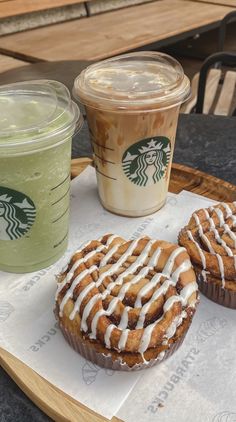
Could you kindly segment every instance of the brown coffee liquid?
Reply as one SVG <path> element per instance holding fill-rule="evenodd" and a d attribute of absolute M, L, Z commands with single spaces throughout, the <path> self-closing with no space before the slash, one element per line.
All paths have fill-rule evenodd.
<path fill-rule="evenodd" d="M 173 154 L 179 106 L 175 106 L 164 111 L 149 111 L 130 114 L 126 112 L 111 112 L 94 109 L 90 107 L 86 108 L 87 117 L 94 154 L 94 158 L 97 174 L 99 195 L 102 203 L 106 208 L 116 213 L 126 215 L 136 216 L 149 214 L 162 207 L 164 203 L 167 193 L 170 174 L 171 163 Z M 170 143 L 170 154 L 166 168 L 162 170 L 164 172 L 162 177 L 158 180 L 154 180 L 155 164 L 153 161 L 158 151 L 155 147 L 158 143 L 158 137 L 166 137 Z M 144 157 L 139 160 L 141 162 L 139 171 L 135 169 L 135 162 L 127 177 L 127 175 L 124 170 L 123 162 L 126 151 L 135 144 L 139 145 L 139 142 L 153 137 L 154 142 L 150 144 L 150 139 L 145 146 L 138 147 L 133 156 L 138 155 L 133 159 L 138 161 L 139 156 Z M 139 182 L 138 175 L 142 181 L 142 175 L 144 175 L 146 183 Z"/>

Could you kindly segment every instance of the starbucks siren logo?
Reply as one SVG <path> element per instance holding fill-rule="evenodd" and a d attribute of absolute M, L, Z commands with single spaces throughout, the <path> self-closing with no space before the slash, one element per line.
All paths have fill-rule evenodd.
<path fill-rule="evenodd" d="M 158 136 L 159 137 L 147 138 L 134 144 L 124 152 L 122 159 L 122 166 L 125 174 L 132 182 L 140 186 L 144 186 L 157 183 L 159 180 L 165 176 L 170 158 L 171 148 L 170 140 L 166 137 Z"/>
<path fill-rule="evenodd" d="M 26 234 L 32 226 L 35 220 L 36 216 L 36 211 L 35 206 L 32 200 L 24 194 L 20 192 L 0 186 L 0 240 L 14 240 L 18 239 Z"/>

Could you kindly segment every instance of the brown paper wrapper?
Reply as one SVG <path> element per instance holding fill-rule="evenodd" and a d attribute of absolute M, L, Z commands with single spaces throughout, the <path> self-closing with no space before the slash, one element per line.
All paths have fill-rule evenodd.
<path fill-rule="evenodd" d="M 231 291 L 227 289 L 225 289 L 215 283 L 210 283 L 206 281 L 204 281 L 201 275 L 198 275 L 198 277 L 197 281 L 199 286 L 199 290 L 208 298 L 213 301 L 221 305 L 232 309 L 236 309 L 236 292 Z"/>
<path fill-rule="evenodd" d="M 161 354 L 156 358 L 149 361 L 145 361 L 140 364 L 135 364 L 132 368 L 120 360 L 113 360 L 111 356 L 96 352 L 93 348 L 84 343 L 83 340 L 77 338 L 65 328 L 60 324 L 60 328 L 65 338 L 72 348 L 76 351 L 86 359 L 103 368 L 116 370 L 129 371 L 135 371 L 144 369 L 149 368 L 165 360 L 173 354 L 180 347 L 184 340 L 186 334 L 188 330 L 174 343 L 170 344 L 170 348 L 166 349 L 164 355 L 160 356 Z"/>

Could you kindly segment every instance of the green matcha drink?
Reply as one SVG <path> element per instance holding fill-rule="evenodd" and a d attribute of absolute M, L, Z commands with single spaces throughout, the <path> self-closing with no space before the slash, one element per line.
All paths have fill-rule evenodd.
<path fill-rule="evenodd" d="M 63 253 L 67 247 L 68 229 L 70 175 L 71 141 L 75 128 L 79 129 L 82 120 L 78 107 L 73 103 L 66 87 L 59 82 L 42 80 L 8 85 L 0 88 L 0 270 L 20 273 L 34 271 L 48 266 L 56 261 Z"/>

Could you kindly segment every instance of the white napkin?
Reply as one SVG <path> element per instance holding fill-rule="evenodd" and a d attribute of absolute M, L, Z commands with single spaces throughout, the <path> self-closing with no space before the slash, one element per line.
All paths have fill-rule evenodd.
<path fill-rule="evenodd" d="M 54 276 L 65 264 L 74 250 L 90 239 L 97 238 L 106 233 L 119 233 L 121 236 L 135 238 L 143 234 L 176 242 L 179 230 L 187 223 L 192 212 L 196 209 L 210 205 L 214 202 L 185 191 L 178 195 L 169 194 L 165 207 L 151 216 L 133 219 L 114 215 L 104 210 L 98 201 L 95 176 L 93 168 L 88 168 L 72 182 L 70 233 L 69 247 L 65 255 L 57 264 L 38 272 L 23 275 L 0 273 L 0 346 L 14 355 L 50 382 L 78 401 L 107 418 L 117 415 L 127 422 L 135 420 L 142 422 L 155 420 L 184 422 L 190 418 L 194 421 L 208 421 L 218 412 L 236 412 L 233 396 L 236 386 L 233 375 L 236 368 L 234 354 L 236 343 L 235 326 L 236 312 L 226 309 L 203 298 L 184 344 L 175 355 L 166 362 L 146 371 L 127 373 L 102 369 L 84 359 L 67 344 L 59 330 L 53 314 L 54 300 L 56 285 Z M 182 365 L 187 370 L 182 369 L 182 375 L 176 370 Z"/>

